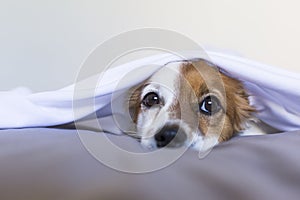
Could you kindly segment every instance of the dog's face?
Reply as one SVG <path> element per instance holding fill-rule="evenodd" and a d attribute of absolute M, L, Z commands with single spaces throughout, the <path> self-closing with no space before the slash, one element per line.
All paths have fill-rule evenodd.
<path fill-rule="evenodd" d="M 179 147 L 183 145 L 192 145 L 197 148 L 203 144 L 204 138 L 214 138 L 218 143 L 227 140 L 232 137 L 234 133 L 241 131 L 245 122 L 251 117 L 251 113 L 255 111 L 254 108 L 249 105 L 248 96 L 242 84 L 237 80 L 229 77 L 221 73 L 209 63 L 203 60 L 195 62 L 172 62 L 155 73 L 147 80 L 136 88 L 134 88 L 129 100 L 129 107 L 132 119 L 136 126 L 137 133 L 141 139 L 141 143 L 148 148 L 153 149 L 166 146 L 171 147 Z"/>

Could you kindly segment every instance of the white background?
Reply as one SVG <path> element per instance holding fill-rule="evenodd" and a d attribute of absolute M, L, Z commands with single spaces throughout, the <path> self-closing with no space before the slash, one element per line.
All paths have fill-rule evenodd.
<path fill-rule="evenodd" d="M 73 83 L 81 64 L 91 51 L 102 42 L 119 33 L 137 28 L 154 27 L 169 29 L 179 32 L 202 44 L 209 44 L 221 48 L 230 49 L 240 52 L 246 56 L 268 64 L 275 65 L 296 72 L 300 72 L 300 1 L 294 0 L 190 0 L 109 0 L 105 1 L 77 0 L 0 0 L 0 90 L 7 90 L 19 86 L 26 86 L 36 91 L 57 89 L 67 85 Z"/>

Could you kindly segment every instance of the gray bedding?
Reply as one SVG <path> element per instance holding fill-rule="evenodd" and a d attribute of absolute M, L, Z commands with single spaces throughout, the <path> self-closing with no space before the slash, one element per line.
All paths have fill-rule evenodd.
<path fill-rule="evenodd" d="M 28 129 L 0 130 L 0 199 L 23 200 L 63 199 L 82 200 L 123 199 L 201 199 L 208 200 L 213 199 L 250 200 L 300 199 L 300 132 L 291 132 L 261 136 L 236 137 L 218 146 L 207 156 L 199 161 L 196 151 L 189 150 L 178 160 L 168 167 L 155 172 L 144 174 L 128 174 L 116 171 L 105 166 L 90 155 L 81 143 L 75 130 L 46 128 Z M 139 143 L 133 139 L 126 136 L 109 136 L 122 145 L 138 150 L 140 149 Z M 105 134 L 89 131 L 84 131 L 88 134 Z"/>

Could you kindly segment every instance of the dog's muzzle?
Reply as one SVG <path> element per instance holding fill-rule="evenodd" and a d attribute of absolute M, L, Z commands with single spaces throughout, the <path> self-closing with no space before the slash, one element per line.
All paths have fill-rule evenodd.
<path fill-rule="evenodd" d="M 187 139 L 187 136 L 185 132 L 177 125 L 166 125 L 157 133 L 156 133 L 154 137 L 156 142 L 157 147 L 160 148 L 167 146 L 168 147 L 179 147 L 183 145 Z"/>

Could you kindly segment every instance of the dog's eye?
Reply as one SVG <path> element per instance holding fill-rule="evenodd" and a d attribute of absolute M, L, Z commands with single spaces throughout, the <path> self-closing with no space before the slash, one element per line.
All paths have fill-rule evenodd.
<path fill-rule="evenodd" d="M 154 92 L 149 92 L 151 93 L 146 94 L 142 101 L 143 105 L 144 105 L 149 108 L 155 105 L 156 105 L 160 104 L 160 100 L 158 95 Z"/>
<path fill-rule="evenodd" d="M 217 97 L 213 96 L 208 96 L 204 98 L 204 99 L 199 105 L 200 112 L 204 113 L 202 114 L 210 115 L 214 114 L 220 110 L 221 108 L 220 102 L 219 101 Z"/>

